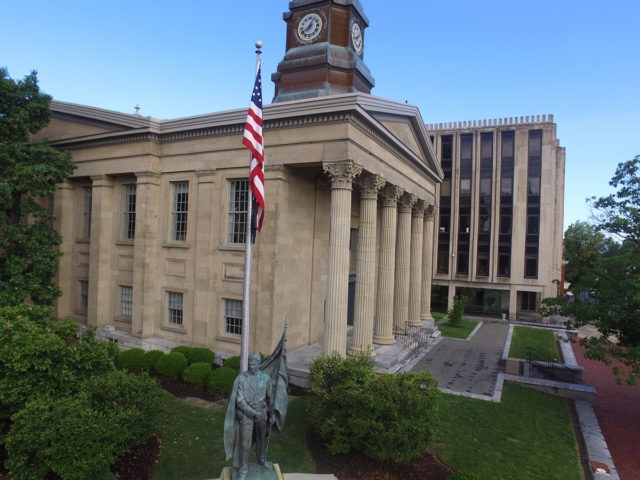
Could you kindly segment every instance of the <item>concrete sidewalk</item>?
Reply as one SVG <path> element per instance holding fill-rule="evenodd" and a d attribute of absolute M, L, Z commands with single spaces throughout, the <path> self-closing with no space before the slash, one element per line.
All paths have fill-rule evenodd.
<path fill-rule="evenodd" d="M 480 322 L 468 340 L 443 338 L 423 357 L 413 366 L 412 371 L 429 370 L 438 380 L 439 386 L 443 391 L 471 396 L 489 400 L 493 398 L 499 374 L 502 372 L 501 361 L 509 330 L 509 324 L 500 322 Z"/>

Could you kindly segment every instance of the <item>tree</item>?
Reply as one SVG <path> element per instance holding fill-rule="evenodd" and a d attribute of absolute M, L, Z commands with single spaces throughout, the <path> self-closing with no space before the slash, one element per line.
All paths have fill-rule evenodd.
<path fill-rule="evenodd" d="M 595 226 L 586 222 L 578 221 L 568 227 L 564 236 L 564 258 L 567 262 L 565 278 L 571 285 L 576 294 L 576 287 L 590 289 L 605 255 L 615 242 L 610 238 L 606 236 Z"/>
<path fill-rule="evenodd" d="M 17 305 L 27 300 L 37 304 L 50 305 L 60 295 L 60 291 L 51 281 L 57 270 L 60 253 L 56 247 L 61 243 L 61 237 L 52 227 L 53 216 L 49 206 L 49 201 L 59 183 L 71 174 L 75 167 L 68 152 L 60 152 L 43 141 L 31 141 L 31 136 L 49 124 L 51 97 L 40 92 L 35 71 L 20 81 L 11 80 L 6 69 L 0 67 L 0 305 Z"/>
<path fill-rule="evenodd" d="M 605 243 L 606 247 L 600 261 L 591 267 L 594 271 L 588 284 L 582 281 L 580 286 L 590 293 L 582 297 L 578 296 L 571 308 L 571 313 L 577 324 L 593 323 L 601 333 L 601 337 L 584 339 L 588 356 L 609 363 L 614 359 L 621 361 L 624 366 L 614 368 L 620 382 L 625 376 L 628 383 L 635 384 L 640 374 L 640 175 L 640 155 L 633 159 L 619 164 L 609 184 L 618 190 L 614 193 L 602 198 L 591 197 L 589 201 L 592 207 L 595 227 L 599 232 L 611 236 Z M 617 238 L 619 242 L 612 241 L 611 237 Z"/>

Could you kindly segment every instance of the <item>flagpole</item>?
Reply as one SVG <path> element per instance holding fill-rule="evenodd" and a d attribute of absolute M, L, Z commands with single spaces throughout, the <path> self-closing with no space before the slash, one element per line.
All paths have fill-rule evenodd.
<path fill-rule="evenodd" d="M 242 373 L 248 369 L 248 364 L 250 329 L 250 297 L 251 275 L 252 243 L 253 194 L 249 184 L 248 186 L 247 199 L 247 216 L 246 229 L 245 252 L 245 259 L 243 295 L 243 314 L 241 335 L 240 370 Z M 256 75 L 260 64 L 260 58 L 262 45 L 262 41 L 256 41 Z M 249 164 L 251 170 L 252 155 L 250 152 L 249 157 Z"/>

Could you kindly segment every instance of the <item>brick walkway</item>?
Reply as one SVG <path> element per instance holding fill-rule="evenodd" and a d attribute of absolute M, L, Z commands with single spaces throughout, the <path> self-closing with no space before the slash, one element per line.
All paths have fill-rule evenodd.
<path fill-rule="evenodd" d="M 594 410 L 621 480 L 640 480 L 640 386 L 631 387 L 627 385 L 620 385 L 616 384 L 611 368 L 599 362 L 584 358 L 584 348 L 574 342 L 573 347 L 577 362 L 584 367 L 584 384 L 596 387 L 597 391 L 593 403 Z"/>

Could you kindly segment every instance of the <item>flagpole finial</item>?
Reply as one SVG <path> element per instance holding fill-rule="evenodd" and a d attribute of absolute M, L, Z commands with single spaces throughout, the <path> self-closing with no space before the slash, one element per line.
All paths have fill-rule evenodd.
<path fill-rule="evenodd" d="M 258 51 L 262 48 L 263 44 L 263 42 L 259 40 L 255 42 L 255 45 L 258 50 Z"/>

